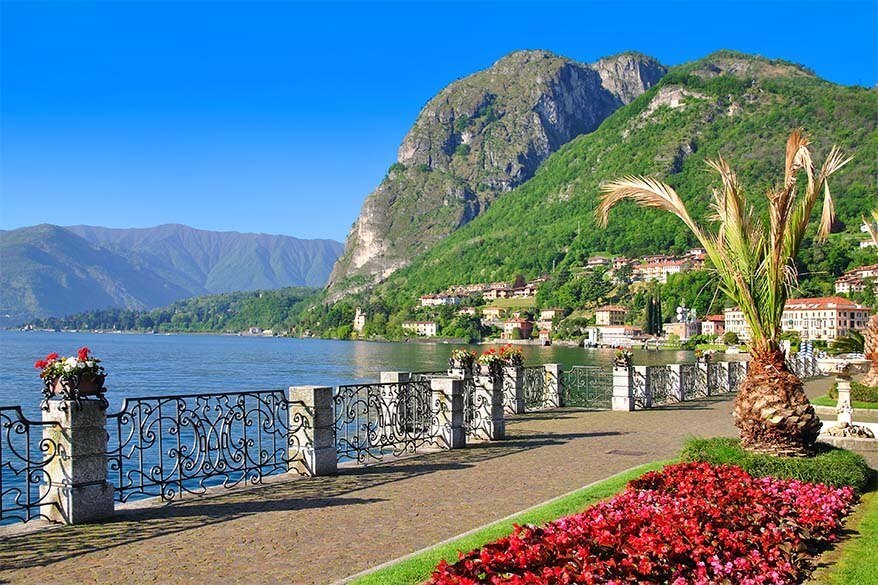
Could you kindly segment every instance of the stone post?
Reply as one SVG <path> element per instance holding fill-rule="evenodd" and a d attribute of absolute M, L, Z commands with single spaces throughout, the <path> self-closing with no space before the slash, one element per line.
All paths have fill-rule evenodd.
<path fill-rule="evenodd" d="M 850 399 L 850 377 L 836 375 L 836 380 L 838 392 L 837 411 L 837 423 L 839 426 L 844 424 L 851 425 L 853 422 L 852 416 L 853 410 Z"/>
<path fill-rule="evenodd" d="M 289 388 L 289 412 L 290 444 L 289 449 L 290 471 L 309 476 L 336 475 L 338 462 L 334 428 L 335 420 L 333 404 L 333 387 L 298 386 Z"/>
<path fill-rule="evenodd" d="M 78 524 L 111 517 L 114 512 L 114 486 L 108 482 L 107 452 L 106 405 L 104 401 L 83 399 L 78 401 L 58 400 L 49 400 L 43 413 L 43 421 L 50 424 L 43 427 L 43 439 L 49 447 L 46 457 L 54 455 L 45 467 L 47 481 L 41 490 L 45 497 L 41 510 L 50 520 L 67 524 Z"/>
<path fill-rule="evenodd" d="M 695 372 L 696 380 L 704 382 L 703 388 L 704 390 L 703 396 L 711 396 L 710 379 L 708 374 L 709 370 L 709 363 L 699 362 L 696 365 Z"/>
<path fill-rule="evenodd" d="M 431 387 L 432 391 L 431 404 L 433 410 L 431 436 L 435 438 L 441 448 L 448 449 L 456 449 L 465 447 L 466 439 L 464 425 L 464 413 L 463 380 L 455 377 L 439 377 L 431 379 Z"/>
<path fill-rule="evenodd" d="M 511 415 L 525 413 L 523 371 L 523 367 L 508 366 L 503 368 L 503 379 L 504 407 L 505 413 Z"/>
<path fill-rule="evenodd" d="M 671 397 L 680 402 L 685 401 L 685 389 L 683 385 L 682 366 L 679 364 L 668 364 L 669 374 L 669 385 L 670 383 L 669 393 Z"/>
<path fill-rule="evenodd" d="M 411 372 L 387 371 L 382 371 L 380 374 L 380 383 L 408 383 L 411 379 Z"/>
<path fill-rule="evenodd" d="M 544 364 L 546 380 L 546 402 L 543 404 L 543 408 L 558 408 L 562 406 L 562 378 L 563 368 L 562 364 Z"/>
<path fill-rule="evenodd" d="M 466 436 L 467 440 L 482 441 L 490 441 L 501 440 L 505 438 L 505 424 L 503 400 L 503 388 L 502 379 L 488 375 L 477 375 L 474 380 L 475 386 L 473 401 L 474 418 Z"/>
<path fill-rule="evenodd" d="M 730 392 L 731 386 L 731 376 L 729 362 L 718 362 L 719 369 L 718 379 L 719 392 L 726 393 Z"/>
<path fill-rule="evenodd" d="M 652 394 L 650 381 L 651 377 L 651 366 L 633 366 L 634 371 L 633 376 L 633 383 L 635 394 L 637 390 L 641 391 L 640 393 L 643 397 L 643 403 L 642 408 L 648 409 L 652 407 L 653 398 Z"/>
<path fill-rule="evenodd" d="M 633 383 L 633 371 L 632 367 L 623 367 L 613 366 L 613 381 L 612 410 L 617 411 L 634 411 Z"/>

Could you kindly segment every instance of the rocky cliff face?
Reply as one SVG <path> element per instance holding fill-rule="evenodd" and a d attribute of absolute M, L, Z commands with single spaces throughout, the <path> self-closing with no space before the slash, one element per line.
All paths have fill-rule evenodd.
<path fill-rule="evenodd" d="M 604 59 L 593 64 L 583 64 L 543 51 L 519 51 L 502 58 L 490 68 L 451 84 L 426 104 L 400 147 L 397 160 L 376 190 L 368 196 L 348 237 L 344 254 L 336 264 L 329 282 L 333 298 L 377 282 L 408 263 L 410 259 L 481 213 L 499 196 L 532 177 L 541 163 L 552 153 L 578 135 L 595 130 L 605 118 L 658 82 L 667 69 L 649 57 L 628 53 Z"/>

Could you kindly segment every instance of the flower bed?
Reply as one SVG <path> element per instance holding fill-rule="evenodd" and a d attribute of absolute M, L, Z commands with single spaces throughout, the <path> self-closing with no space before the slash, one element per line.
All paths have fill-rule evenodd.
<path fill-rule="evenodd" d="M 739 467 L 689 463 L 670 466 L 630 482 L 626 491 L 581 513 L 540 526 L 516 526 L 513 534 L 461 556 L 452 566 L 442 561 L 429 582 L 435 585 L 487 583 L 542 584 L 655 582 L 676 584 L 732 582 L 746 584 L 799 582 L 808 576 L 811 556 L 837 537 L 842 521 L 857 497 L 851 487 L 838 488 L 786 479 L 752 477 Z"/>

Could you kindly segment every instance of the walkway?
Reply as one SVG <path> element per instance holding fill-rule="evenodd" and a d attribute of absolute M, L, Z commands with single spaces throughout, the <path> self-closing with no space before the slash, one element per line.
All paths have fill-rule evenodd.
<path fill-rule="evenodd" d="M 0 537 L 0 583 L 50 583 L 60 579 L 73 583 L 237 583 L 329 583 L 513 513 L 639 464 L 676 456 L 686 435 L 736 435 L 731 416 L 731 396 L 660 409 L 630 413 L 563 410 L 529 414 L 508 422 L 508 440 L 376 465 L 349 469 L 334 477 L 298 479 L 252 488 L 225 491 L 215 496 L 127 511 L 105 524 L 65 527 Z"/>

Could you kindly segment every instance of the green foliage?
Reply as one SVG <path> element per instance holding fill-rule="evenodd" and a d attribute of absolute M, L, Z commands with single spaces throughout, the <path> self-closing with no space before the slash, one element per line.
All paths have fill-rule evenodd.
<path fill-rule="evenodd" d="M 847 353 L 863 353 L 865 349 L 865 340 L 862 332 L 855 330 L 851 330 L 845 334 L 836 338 L 831 347 L 831 352 L 835 355 Z"/>
<path fill-rule="evenodd" d="M 388 170 L 388 174 L 395 173 L 400 173 L 405 171 L 406 167 L 403 163 L 395 162 L 390 166 Z"/>
<path fill-rule="evenodd" d="M 471 149 L 469 145 L 465 144 L 459 144 L 455 150 L 455 154 L 461 156 L 465 156 L 470 154 Z"/>
<path fill-rule="evenodd" d="M 867 386 L 861 383 L 855 381 L 851 381 L 851 388 L 850 393 L 852 402 L 861 402 L 878 404 L 878 387 Z M 833 400 L 837 400 L 838 396 L 838 387 L 837 383 L 832 386 L 828 392 L 828 396 Z"/>
<path fill-rule="evenodd" d="M 697 334 L 688 338 L 682 345 L 682 349 L 693 351 L 698 348 L 698 346 L 706 345 L 710 344 L 713 340 L 713 336 L 701 334 Z"/>
<path fill-rule="evenodd" d="M 119 309 L 92 310 L 61 318 L 47 318 L 34 321 L 34 326 L 41 329 L 126 330 L 173 332 L 241 332 L 253 326 L 283 332 L 292 329 L 301 313 L 319 291 L 310 288 L 293 287 L 274 290 L 228 293 L 196 297 L 175 302 L 163 308 L 142 311 Z"/>
<path fill-rule="evenodd" d="M 517 272 L 532 278 L 548 272 L 551 280 L 540 287 L 538 305 L 574 308 L 613 297 L 612 283 L 597 283 L 577 271 L 597 251 L 630 257 L 685 248 L 697 243 L 676 218 L 652 210 L 634 211 L 630 204 L 622 203 L 607 230 L 596 229 L 593 216 L 601 182 L 629 173 L 657 175 L 688 196 L 687 203 L 695 221 L 708 223 L 711 176 L 705 172 L 705 160 L 722 154 L 734 167 L 742 183 L 750 187 L 758 211 L 765 212 L 764 190 L 775 183 L 783 164 L 783 145 L 790 130 L 803 124 L 818 141 L 812 146 L 819 161 L 834 142 L 856 158 L 832 179 L 839 227 L 821 246 L 814 245 L 815 226 L 806 233 L 798 263 L 800 295 L 831 292 L 833 276 L 854 266 L 873 262 L 874 251 L 858 249 L 860 215 L 872 206 L 878 187 L 878 135 L 874 113 L 878 107 L 878 93 L 863 88 L 838 86 L 803 75 L 758 75 L 751 79 L 722 75 L 707 79 L 694 73 L 704 64 L 698 63 L 674 69 L 657 86 L 607 119 L 595 132 L 579 136 L 550 157 L 531 180 L 498 198 L 487 210 L 393 274 L 377 293 L 396 311 L 409 304 L 421 294 L 439 291 L 452 284 L 510 280 Z M 662 294 L 664 316 L 683 299 L 702 315 L 721 311 L 727 300 L 717 295 L 710 271 L 673 276 Z M 684 100 L 685 107 L 649 109 L 650 103 L 664 87 L 681 85 L 692 94 Z M 748 58 L 755 71 L 782 65 L 771 61 Z M 641 297 L 633 308 L 645 311 L 646 298 Z M 489 108 L 479 115 L 490 116 Z"/>
<path fill-rule="evenodd" d="M 415 166 L 416 170 L 422 173 L 430 173 L 433 169 L 429 165 L 425 163 L 422 163 Z"/>
<path fill-rule="evenodd" d="M 723 343 L 727 345 L 737 345 L 741 343 L 739 337 L 736 332 L 731 331 L 727 331 L 723 334 L 722 339 Z"/>
<path fill-rule="evenodd" d="M 849 486 L 861 492 L 868 485 L 871 471 L 862 456 L 853 452 L 818 443 L 816 456 L 810 457 L 783 457 L 751 453 L 743 449 L 737 439 L 717 437 L 708 439 L 692 438 L 685 442 L 681 457 L 685 461 L 703 461 L 717 465 L 723 464 L 738 465 L 752 475 L 757 477 L 770 476 L 785 478 L 791 478 L 814 483 L 823 483 L 838 487 Z"/>

